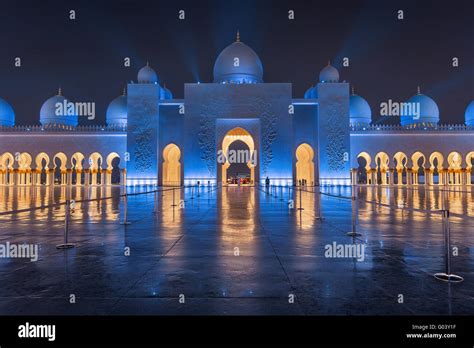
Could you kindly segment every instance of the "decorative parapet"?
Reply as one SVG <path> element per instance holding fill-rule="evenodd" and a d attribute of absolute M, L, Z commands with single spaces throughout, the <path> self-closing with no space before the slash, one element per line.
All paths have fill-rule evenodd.
<path fill-rule="evenodd" d="M 441 125 L 426 123 L 417 123 L 419 124 L 405 125 L 407 126 L 395 125 L 371 125 L 355 124 L 351 124 L 350 128 L 351 132 L 450 132 L 469 131 L 474 132 L 474 126 L 468 126 L 463 124 L 453 125 Z"/>
<path fill-rule="evenodd" d="M 121 125 L 112 125 L 102 126 L 98 125 L 80 126 L 69 126 L 57 124 L 48 124 L 50 125 L 38 126 L 40 125 L 28 126 L 22 126 L 24 125 L 9 127 L 4 127 L 0 126 L 0 133 L 9 132 L 7 133 L 18 132 L 22 133 L 27 132 L 35 133 L 44 132 L 66 132 L 70 133 L 79 132 L 127 132 L 127 126 Z"/>

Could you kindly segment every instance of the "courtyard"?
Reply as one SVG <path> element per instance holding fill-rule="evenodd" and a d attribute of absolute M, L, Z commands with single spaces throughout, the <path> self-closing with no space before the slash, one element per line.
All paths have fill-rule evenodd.
<path fill-rule="evenodd" d="M 120 196 L 124 189 L 118 186 L 90 187 L 0 187 L 0 243 L 39 244 L 39 259 L 35 262 L 25 259 L 0 259 L 0 315 L 472 315 L 474 311 L 474 190 L 470 187 L 450 187 L 447 193 L 440 187 L 359 187 L 357 230 L 362 236 L 354 238 L 345 235 L 352 229 L 350 187 L 321 188 L 322 194 L 277 187 L 266 192 L 265 187 L 159 188 L 157 193 L 137 194 L 146 189 L 128 188 L 127 215 L 128 225 L 124 225 L 124 198 Z M 451 213 L 450 225 L 452 246 L 459 252 L 452 259 L 452 272 L 465 278 L 463 282 L 450 284 L 435 279 L 432 274 L 444 271 L 445 252 L 444 236 L 440 214 L 396 209 L 397 204 L 422 210 L 439 211 L 444 193 Z M 363 244 L 364 256 L 362 261 L 352 257 L 325 257 L 325 247 L 336 245 Z M 55 246 L 63 242 L 65 206 L 54 204 L 65 201 L 66 195 L 77 201 L 69 221 L 69 241 L 75 245 L 73 249 L 59 250 Z M 294 200 L 294 207 L 289 210 L 288 199 Z M 376 202 L 393 206 L 389 207 L 367 202 Z"/>

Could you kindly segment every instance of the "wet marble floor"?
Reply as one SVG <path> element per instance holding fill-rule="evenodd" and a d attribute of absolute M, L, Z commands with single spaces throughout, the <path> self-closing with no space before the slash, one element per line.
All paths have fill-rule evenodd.
<path fill-rule="evenodd" d="M 362 200 L 376 201 L 388 204 L 402 201 L 406 206 L 435 211 L 441 206 L 442 191 L 423 189 L 360 188 L 357 229 L 362 235 L 355 239 L 345 235 L 351 228 L 351 200 L 302 191 L 302 210 L 288 209 L 287 200 L 293 200 L 296 208 L 300 207 L 299 194 L 284 188 L 270 192 L 250 187 L 232 187 L 213 190 L 202 188 L 199 193 L 187 189 L 175 191 L 173 208 L 173 191 L 130 196 L 127 205 L 129 225 L 121 225 L 124 215 L 124 206 L 119 187 L 80 189 L 68 193 L 65 188 L 4 188 L 0 189 L 0 212 L 43 206 L 60 202 L 68 195 L 77 200 L 92 199 L 88 202 L 77 202 L 70 220 L 69 240 L 76 245 L 72 250 L 58 250 L 55 246 L 63 241 L 64 221 L 64 205 L 0 215 L 0 243 L 39 244 L 39 259 L 35 263 L 27 259 L 0 258 L 0 315 L 202 315 L 425 315 L 474 314 L 474 193 L 469 189 L 460 189 L 447 193 L 448 207 L 455 213 L 450 222 L 452 242 L 459 254 L 452 258 L 452 271 L 466 279 L 460 284 L 448 284 L 437 280 L 431 275 L 444 270 L 444 235 L 439 214 L 401 211 L 366 203 Z M 326 257 L 327 245 L 364 245 L 363 261 L 350 257 Z M 350 188 L 332 188 L 324 191 L 334 195 L 350 196 Z M 112 197 L 100 202 L 99 197 Z"/>

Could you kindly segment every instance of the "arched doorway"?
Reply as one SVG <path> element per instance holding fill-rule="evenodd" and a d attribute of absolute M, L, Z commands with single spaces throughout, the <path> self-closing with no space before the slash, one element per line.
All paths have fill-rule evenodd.
<path fill-rule="evenodd" d="M 455 152 L 451 152 L 448 156 L 448 184 L 453 185 L 461 185 L 462 183 L 462 167 L 461 169 L 462 163 L 462 155 L 458 152 L 453 151 Z"/>
<path fill-rule="evenodd" d="M 112 152 L 107 156 L 106 161 L 107 166 L 105 183 L 108 185 L 116 184 L 120 184 L 120 170 L 119 166 L 120 162 L 120 157 L 116 152 Z"/>
<path fill-rule="evenodd" d="M 387 174 L 389 170 L 389 157 L 387 153 L 383 152 L 378 152 L 375 157 L 376 171 L 376 178 L 377 184 L 382 185 L 388 185 Z"/>
<path fill-rule="evenodd" d="M 257 163 L 254 140 L 248 131 L 240 127 L 236 127 L 228 132 L 223 139 L 221 152 L 218 156 L 218 161 L 222 166 L 222 184 L 238 184 L 239 182 L 245 185 L 253 185 L 255 182 L 255 170 Z"/>
<path fill-rule="evenodd" d="M 426 159 L 424 154 L 419 151 L 418 151 L 413 154 L 411 158 L 412 160 L 412 171 L 413 177 L 412 184 L 416 185 L 420 184 L 424 184 L 426 183 L 425 172 L 425 165 Z"/>
<path fill-rule="evenodd" d="M 314 151 L 310 145 L 306 143 L 302 143 L 296 150 L 296 160 L 297 158 L 296 166 L 296 179 L 298 185 L 303 184 L 310 186 L 314 186 Z"/>
<path fill-rule="evenodd" d="M 361 152 L 357 157 L 358 168 L 357 169 L 357 183 L 360 184 L 369 184 L 369 185 L 373 184 L 372 179 L 373 179 L 371 173 L 371 156 L 366 152 Z"/>
<path fill-rule="evenodd" d="M 442 185 L 444 184 L 443 177 L 443 169 L 444 159 L 443 155 L 439 152 L 433 152 L 430 156 L 429 160 L 430 164 L 430 175 L 429 184 L 432 185 Z"/>
<path fill-rule="evenodd" d="M 172 143 L 166 146 L 163 151 L 163 176 L 162 180 L 163 182 L 163 186 L 181 186 L 181 164 L 180 162 L 181 152 L 178 146 Z"/>

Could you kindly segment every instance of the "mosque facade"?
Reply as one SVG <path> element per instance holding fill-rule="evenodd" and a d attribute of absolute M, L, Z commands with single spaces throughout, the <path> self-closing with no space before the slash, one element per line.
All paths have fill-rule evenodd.
<path fill-rule="evenodd" d="M 112 101 L 107 109 L 105 126 L 79 126 L 77 114 L 57 114 L 57 105 L 67 101 L 61 90 L 54 96 L 45 101 L 40 110 L 40 125 L 27 126 L 15 125 L 15 110 L 5 101 L 0 98 L 0 185 L 134 185 L 235 184 L 238 177 L 239 183 L 251 185 L 264 182 L 267 177 L 273 184 L 340 185 L 358 184 L 377 185 L 470 185 L 474 183 L 472 166 L 474 162 L 474 100 L 468 104 L 465 113 L 465 125 L 440 125 L 439 109 L 434 100 L 418 91 L 408 102 L 419 105 L 418 113 L 401 115 L 398 124 L 386 124 L 372 121 L 372 111 L 366 100 L 350 91 L 349 84 L 340 80 L 338 70 L 329 64 L 321 70 L 317 85 L 307 90 L 303 98 L 292 98 L 292 83 L 264 83 L 263 66 L 256 52 L 238 39 L 224 49 L 215 60 L 213 83 L 185 83 L 183 99 L 175 99 L 170 91 L 160 84 L 157 74 L 148 64 L 138 72 L 137 82 L 128 84 L 123 94 Z M 255 156 L 236 169 L 228 155 L 231 149 L 247 150 Z"/>

